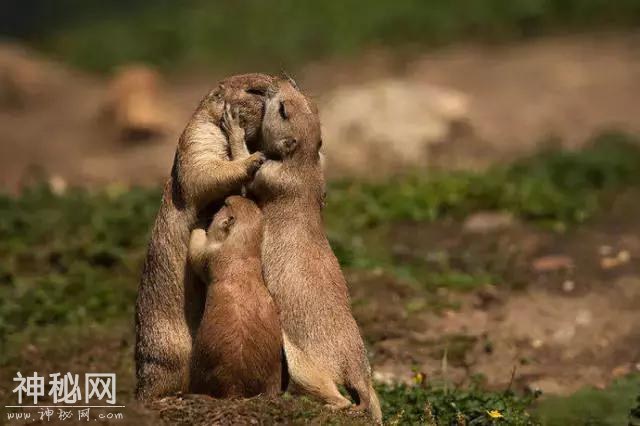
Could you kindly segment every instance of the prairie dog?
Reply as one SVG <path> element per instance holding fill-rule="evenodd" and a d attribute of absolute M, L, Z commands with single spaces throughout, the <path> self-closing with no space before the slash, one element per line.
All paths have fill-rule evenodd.
<path fill-rule="evenodd" d="M 262 209 L 265 222 L 262 250 L 264 279 L 280 311 L 285 352 L 290 378 L 305 390 L 321 398 L 332 408 L 346 408 L 352 403 L 339 392 L 338 385 L 344 385 L 358 405 L 357 409 L 369 409 L 375 421 L 381 422 L 381 412 L 378 399 L 371 382 L 371 372 L 362 338 L 352 314 L 346 282 L 325 234 L 321 212 L 324 195 L 324 180 L 320 156 L 321 134 L 317 109 L 290 81 L 282 80 L 274 84 L 276 88 L 267 95 L 262 129 L 263 137 L 263 150 L 269 158 L 257 173 L 250 187 L 251 193 Z"/>
<path fill-rule="evenodd" d="M 251 397 L 260 394 L 277 395 L 281 388 L 282 348 L 282 332 L 277 309 L 265 285 L 262 274 L 261 249 L 263 226 L 262 212 L 252 200 L 238 196 L 233 196 L 226 199 L 224 207 L 215 215 L 207 233 L 202 228 L 192 231 L 189 249 L 189 262 L 197 273 L 209 283 L 203 317 L 194 342 L 191 372 L 191 391 L 222 398 L 237 397 Z"/>
<path fill-rule="evenodd" d="M 264 105 L 262 94 L 273 80 L 269 75 L 247 74 L 228 78 L 202 100 L 180 137 L 170 178 L 165 186 L 161 204 L 152 231 L 137 296 L 135 321 L 136 327 L 136 341 L 135 354 L 137 383 L 136 399 L 146 400 L 188 390 L 192 341 L 202 316 L 206 287 L 187 266 L 187 252 L 191 230 L 212 216 L 217 203 L 221 204 L 226 196 L 237 191 L 250 180 L 263 161 L 262 153 L 249 154 L 244 139 L 246 130 L 247 143 L 258 145 Z M 227 139 L 219 125 L 224 114 L 227 123 L 234 122 Z M 230 110 L 240 107 L 239 116 L 230 117 Z M 225 102 L 232 105 L 225 112 Z"/>

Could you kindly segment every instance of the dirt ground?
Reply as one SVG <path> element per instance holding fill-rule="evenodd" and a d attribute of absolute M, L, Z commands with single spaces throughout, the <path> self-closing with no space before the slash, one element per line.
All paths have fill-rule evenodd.
<path fill-rule="evenodd" d="M 462 223 L 442 222 L 429 225 L 405 223 L 390 230 L 396 255 L 431 258 L 439 252 L 450 253 L 463 266 L 498 264 L 500 280 L 475 291 L 463 293 L 439 291 L 435 300 L 416 287 L 376 271 L 348 273 L 355 313 L 370 349 L 377 381 L 412 381 L 417 371 L 431 378 L 466 383 L 481 376 L 489 387 L 537 388 L 551 394 L 568 394 L 585 385 L 604 387 L 613 379 L 640 370 L 640 267 L 640 205 L 636 191 L 614 199 L 614 208 L 599 220 L 564 233 L 546 231 L 513 221 L 501 228 L 478 233 Z M 640 109 L 640 36 L 608 34 L 597 37 L 550 38 L 515 46 L 465 46 L 446 49 L 406 59 L 379 53 L 352 61 L 308 65 L 297 78 L 313 93 L 389 77 L 426 82 L 460 91 L 470 98 L 468 118 L 457 133 L 442 144 L 433 147 L 438 166 L 456 168 L 501 161 L 532 150 L 549 136 L 559 136 L 568 147 L 576 147 L 596 131 L 610 127 L 640 133 L 637 113 Z M 43 173 L 74 185 L 131 184 L 156 185 L 167 177 L 179 132 L 201 96 L 219 77 L 171 76 L 162 92 L 174 117 L 165 136 L 146 142 L 123 142 L 100 118 L 105 95 L 105 81 L 46 61 L 48 88 L 24 108 L 0 109 L 0 188 L 15 191 L 30 174 Z M 79 356 L 79 367 L 104 358 L 113 371 L 130 371 L 131 330 L 125 327 L 101 345 L 114 350 Z M 41 364 L 36 345 L 25 349 L 25 359 Z M 130 392 L 132 378 L 123 385 Z"/>
<path fill-rule="evenodd" d="M 399 254 L 428 259 L 443 251 L 463 270 L 482 265 L 500 272 L 496 283 L 467 294 L 439 292 L 438 307 L 423 300 L 416 289 L 375 273 L 352 276 L 355 311 L 367 337 L 374 342 L 372 346 L 376 376 L 381 381 L 411 381 L 417 371 L 434 380 L 446 379 L 461 384 L 468 383 L 479 374 L 490 388 L 505 389 L 513 380 L 513 385 L 552 394 L 567 395 L 584 386 L 605 387 L 614 379 L 640 370 L 640 332 L 636 326 L 640 320 L 640 269 L 636 258 L 640 248 L 637 191 L 620 197 L 607 217 L 585 227 L 562 234 L 542 230 L 517 223 L 481 234 L 472 232 L 459 223 L 405 224 L 391 231 L 395 239 L 394 248 Z M 447 352 L 446 372 L 442 365 L 445 348 Z"/>
<path fill-rule="evenodd" d="M 541 142 L 552 136 L 561 138 L 567 146 L 576 147 L 594 133 L 608 127 L 635 132 L 640 131 L 636 112 L 639 108 L 640 78 L 640 37 L 634 33 L 542 39 L 523 44 L 496 46 L 459 46 L 406 57 L 378 51 L 353 60 L 329 61 L 308 65 L 295 73 L 300 85 L 317 98 L 321 112 L 331 90 L 356 86 L 393 79 L 410 84 L 425 83 L 460 93 L 469 102 L 462 117 L 442 142 L 431 147 L 436 155 L 427 157 L 446 167 L 471 167 L 510 158 L 533 149 Z M 0 48 L 0 59 L 27 56 L 33 61 L 38 89 L 33 97 L 20 108 L 0 108 L 0 127 L 3 131 L 0 147 L 0 187 L 14 189 L 24 180 L 24 176 L 39 171 L 49 176 L 57 176 L 72 184 L 102 184 L 114 182 L 138 184 L 156 184 L 165 178 L 170 167 L 177 138 L 184 124 L 200 99 L 222 76 L 213 71 L 169 76 L 159 92 L 169 118 L 165 135 L 146 142 L 124 142 L 104 120 L 103 114 L 108 93 L 106 77 L 90 76 L 38 57 L 15 46 L 5 45 Z M 338 142 L 328 140 L 329 170 L 332 175 L 350 173 L 353 161 L 341 166 Z M 384 165 L 389 156 L 383 152 L 375 157 L 380 170 L 394 170 Z M 351 153 L 349 157 L 369 155 L 367 147 Z M 425 161 L 410 164 L 415 167 L 429 167 Z M 402 142 L 398 140 L 393 148 L 402 151 Z"/>

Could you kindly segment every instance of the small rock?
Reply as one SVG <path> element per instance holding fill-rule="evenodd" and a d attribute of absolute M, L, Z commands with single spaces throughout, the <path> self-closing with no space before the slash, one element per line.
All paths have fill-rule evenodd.
<path fill-rule="evenodd" d="M 626 250 L 622 250 L 618 253 L 617 257 L 618 261 L 624 264 L 624 263 L 628 263 L 630 261 L 631 257 L 630 253 Z"/>
<path fill-rule="evenodd" d="M 535 339 L 531 342 L 531 346 L 536 349 L 538 349 L 542 347 L 544 343 L 541 339 Z"/>
<path fill-rule="evenodd" d="M 619 378 L 630 374 L 631 372 L 631 366 L 627 364 L 623 364 L 616 367 L 612 370 L 611 374 L 613 378 Z"/>
<path fill-rule="evenodd" d="M 372 271 L 372 275 L 376 276 L 374 277 L 379 277 L 384 275 L 384 270 L 380 267 L 375 267 Z"/>
<path fill-rule="evenodd" d="M 600 256 L 609 256 L 613 252 L 613 248 L 611 246 L 605 245 L 601 245 L 603 246 L 600 246 L 598 251 L 599 251 Z"/>
<path fill-rule="evenodd" d="M 488 211 L 486 212 L 480 212 L 473 214 L 466 219 L 463 225 L 464 230 L 471 233 L 487 233 L 502 229 L 507 228 L 513 225 L 514 219 L 511 214 L 504 212 L 492 212 Z"/>
<path fill-rule="evenodd" d="M 553 340 L 557 342 L 562 344 L 566 344 L 570 342 L 573 338 L 575 336 L 576 330 L 575 326 L 572 324 L 568 324 L 559 328 L 553 335 Z"/>
<path fill-rule="evenodd" d="M 49 178 L 49 186 L 52 192 L 57 195 L 63 195 L 66 191 L 67 187 L 67 183 L 65 179 L 58 175 L 54 175 Z"/>
<path fill-rule="evenodd" d="M 447 141 L 456 124 L 468 119 L 469 97 L 450 88 L 434 86 L 420 82 L 397 79 L 383 79 L 349 87 L 340 87 L 323 96 L 320 109 L 321 113 L 323 138 L 326 142 L 323 149 L 334 169 L 340 170 L 344 173 L 370 175 L 372 164 L 376 164 L 376 174 L 382 174 L 397 170 L 398 166 L 420 167 L 428 164 L 429 146 Z"/>
<path fill-rule="evenodd" d="M 618 267 L 620 263 L 617 257 L 605 257 L 600 260 L 600 265 L 602 269 L 612 269 Z"/>
<path fill-rule="evenodd" d="M 572 292 L 575 288 L 575 284 L 574 281 L 570 280 L 567 280 L 563 282 L 562 287 L 563 291 L 568 293 Z"/>
<path fill-rule="evenodd" d="M 590 310 L 581 310 L 577 313 L 575 321 L 577 325 L 585 326 L 590 324 L 592 322 L 593 316 Z"/>
<path fill-rule="evenodd" d="M 532 266 L 533 270 L 537 272 L 553 272 L 563 270 L 567 270 L 572 269 L 574 265 L 572 260 L 569 256 L 563 255 L 550 255 L 537 258 L 533 261 Z"/>
<path fill-rule="evenodd" d="M 622 250 L 615 256 L 610 256 L 604 257 L 600 260 L 600 264 L 602 269 L 612 269 L 628 263 L 630 261 L 631 257 L 630 253 L 626 250 Z"/>
<path fill-rule="evenodd" d="M 528 386 L 531 390 L 536 391 L 540 391 L 545 394 L 557 394 L 561 395 L 565 393 L 565 388 L 553 379 L 547 378 L 545 379 L 541 379 L 530 383 Z"/>
<path fill-rule="evenodd" d="M 389 385 L 398 382 L 398 378 L 397 377 L 394 373 L 387 371 L 384 372 L 380 371 L 374 371 L 373 374 L 373 378 L 375 382 L 377 382 Z"/>

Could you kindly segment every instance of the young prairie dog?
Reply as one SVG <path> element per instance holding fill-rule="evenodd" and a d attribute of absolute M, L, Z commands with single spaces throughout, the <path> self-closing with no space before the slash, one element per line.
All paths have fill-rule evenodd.
<path fill-rule="evenodd" d="M 263 226 L 262 213 L 253 201 L 239 196 L 231 196 L 225 202 L 225 206 L 215 215 L 207 233 L 202 228 L 192 231 L 189 249 L 189 262 L 197 273 L 208 283 L 207 294 L 203 317 L 194 342 L 191 372 L 191 391 L 221 398 L 238 397 L 251 397 L 260 394 L 277 395 L 281 388 L 282 350 L 282 332 L 277 309 L 265 285 L 262 274 L 261 249 Z"/>
<path fill-rule="evenodd" d="M 202 100 L 180 137 L 170 178 L 165 186 L 161 204 L 151 235 L 137 296 L 135 317 L 136 331 L 135 359 L 137 383 L 136 399 L 146 400 L 188 390 L 192 341 L 198 329 L 204 306 L 206 287 L 187 266 L 187 255 L 190 233 L 199 224 L 211 218 L 215 210 L 229 194 L 240 191 L 241 186 L 249 182 L 264 160 L 261 153 L 249 154 L 244 139 L 249 145 L 258 146 L 264 106 L 264 92 L 274 79 L 264 74 L 246 74 L 228 78 Z M 224 133 L 220 123 L 224 119 L 227 124 L 228 136 Z M 234 118 L 231 113 L 237 106 L 240 110 Z M 225 109 L 225 102 L 231 106 Z"/>
<path fill-rule="evenodd" d="M 346 408 L 352 404 L 338 389 L 338 385 L 344 385 L 357 404 L 357 409 L 369 409 L 376 423 L 381 421 L 381 411 L 377 396 L 372 386 L 370 367 L 361 335 L 352 314 L 346 281 L 325 234 L 321 212 L 324 195 L 324 180 L 320 156 L 321 134 L 317 108 L 289 81 L 284 80 L 276 82 L 276 88 L 268 93 L 262 127 L 264 152 L 269 158 L 257 173 L 249 190 L 262 209 L 265 222 L 262 250 L 264 278 L 280 312 L 286 361 L 291 379 L 305 390 L 321 398 L 332 408 Z"/>

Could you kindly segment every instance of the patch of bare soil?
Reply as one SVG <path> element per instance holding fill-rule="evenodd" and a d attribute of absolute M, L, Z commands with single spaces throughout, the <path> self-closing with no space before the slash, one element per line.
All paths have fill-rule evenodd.
<path fill-rule="evenodd" d="M 615 127 L 640 132 L 636 111 L 640 108 L 640 52 L 637 33 L 543 39 L 515 45 L 499 46 L 464 46 L 414 54 L 409 58 L 377 52 L 349 61 L 331 61 L 305 67 L 297 76 L 302 86 L 317 97 L 321 111 L 326 111 L 325 130 L 330 139 L 324 140 L 332 175 L 360 173 L 369 174 L 371 161 L 376 161 L 376 170 L 388 172 L 409 166 L 423 167 L 433 163 L 446 167 L 475 167 L 533 150 L 541 140 L 550 135 L 560 136 L 572 148 L 602 128 Z M 44 59 L 19 47 L 2 44 L 0 48 L 0 126 L 3 130 L 0 145 L 0 188 L 15 189 L 24 179 L 25 172 L 38 169 L 72 184 L 156 184 L 164 180 L 168 174 L 178 136 L 198 101 L 222 76 L 214 73 L 174 76 L 160 85 L 159 102 L 168 107 L 163 113 L 168 117 L 163 134 L 154 136 L 146 142 L 122 140 L 120 133 L 105 121 L 105 111 L 112 100 L 108 79 L 89 76 Z M 358 106 L 358 99 L 367 104 Z"/>
<path fill-rule="evenodd" d="M 122 425 L 172 425 L 301 424 L 341 424 L 364 425 L 371 424 L 367 413 L 354 410 L 336 412 L 324 407 L 322 403 L 309 398 L 285 396 L 277 398 L 258 397 L 246 399 L 220 400 L 204 395 L 183 395 L 165 398 L 143 405 L 134 399 L 135 382 L 133 348 L 134 339 L 132 326 L 126 322 L 117 322 L 105 326 L 83 327 L 42 331 L 41 335 L 30 338 L 20 346 L 10 348 L 17 351 L 7 363 L 0 366 L 0 375 L 4 383 L 10 384 L 17 371 L 31 375 L 34 370 L 46 378 L 51 373 L 69 372 L 79 375 L 81 382 L 86 372 L 107 372 L 117 374 L 117 407 L 106 409 L 92 407 L 89 413 L 92 423 Z M 77 410 L 71 410 L 74 417 L 70 419 L 60 419 L 56 410 L 50 418 L 40 416 L 40 409 L 28 409 L 23 411 L 32 414 L 30 424 L 76 424 Z M 0 405 L 16 404 L 16 396 L 8 385 L 0 388 Z M 39 405 L 53 404 L 50 396 L 39 397 Z M 24 421 L 6 420 L 3 410 L 3 420 L 8 424 L 23 425 Z M 120 418 L 113 416 L 122 414 Z"/>
<path fill-rule="evenodd" d="M 607 217 L 563 234 L 514 223 L 508 227 L 481 234 L 471 233 L 458 223 L 404 224 L 390 232 L 394 247 L 400 247 L 401 256 L 429 263 L 431 259 L 445 255 L 458 271 L 488 270 L 493 273 L 492 283 L 465 294 L 441 288 L 428 297 L 419 285 L 403 284 L 383 275 L 357 274 L 351 277 L 355 311 L 372 351 L 378 380 L 410 381 L 417 371 L 424 372 L 427 378 L 439 380 L 444 378 L 459 384 L 467 383 L 481 375 L 490 387 L 507 387 L 512 380 L 515 387 L 538 389 L 554 394 L 568 394 L 584 386 L 604 387 L 612 380 L 640 369 L 640 272 L 640 227 L 636 194 L 621 196 Z M 445 369 L 442 361 L 447 352 Z"/>

